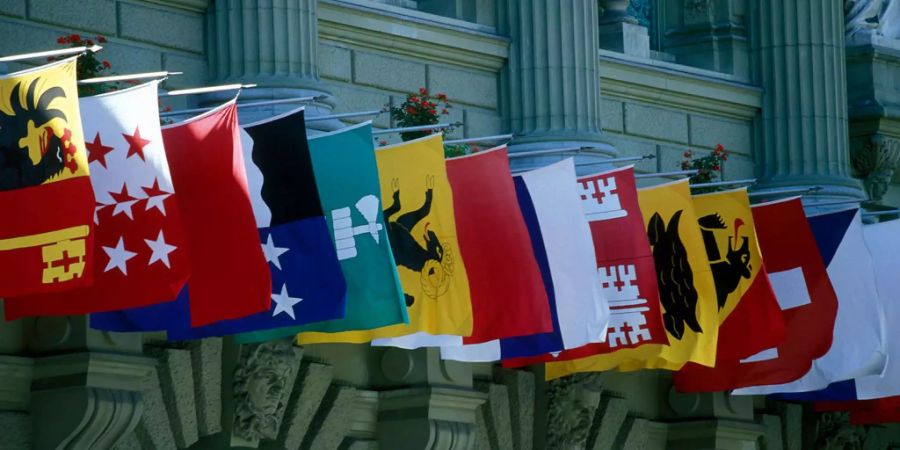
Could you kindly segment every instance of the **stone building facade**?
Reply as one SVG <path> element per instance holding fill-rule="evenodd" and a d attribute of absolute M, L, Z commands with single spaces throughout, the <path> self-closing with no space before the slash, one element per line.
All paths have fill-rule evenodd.
<path fill-rule="evenodd" d="M 102 53 L 120 74 L 161 69 L 185 72 L 166 81 L 166 89 L 239 81 L 260 86 L 241 93 L 241 102 L 322 94 L 330 97 L 308 107 L 310 116 L 378 109 L 421 87 L 447 92 L 456 106 L 449 120 L 462 122 L 456 137 L 514 133 L 511 152 L 579 146 L 578 162 L 595 171 L 609 157 L 654 155 L 635 166 L 641 173 L 677 170 L 685 148 L 705 153 L 720 143 L 734 152 L 724 167 L 725 179 L 758 178 L 757 190 L 820 186 L 820 192 L 805 199 L 810 209 L 828 208 L 835 200 L 857 200 L 876 210 L 900 205 L 900 175 L 894 174 L 900 159 L 900 0 L 80 0 L 2 0 L 0 6 L 0 55 L 48 49 L 62 33 L 105 34 L 110 42 Z M 545 384 L 540 366 L 522 370 L 441 361 L 435 349 L 409 351 L 353 345 L 311 345 L 302 348 L 283 342 L 238 346 L 230 338 L 167 343 L 163 336 L 95 332 L 81 315 L 0 322 L 0 448 L 131 448 L 492 449 L 786 449 L 883 449 L 900 447 L 900 427 L 851 427 L 840 414 L 818 415 L 799 405 L 725 394 L 681 395 L 672 389 L 669 374 L 655 371 L 582 375 Z M 166 100 L 175 109 L 221 101 L 222 95 Z M 244 121 L 275 114 L 291 106 L 280 105 L 241 110 Z M 514 158 L 515 167 L 536 167 L 565 155 Z M 341 121 L 316 121 L 312 132 L 340 128 Z M 378 128 L 392 125 L 384 113 L 374 119 Z"/>

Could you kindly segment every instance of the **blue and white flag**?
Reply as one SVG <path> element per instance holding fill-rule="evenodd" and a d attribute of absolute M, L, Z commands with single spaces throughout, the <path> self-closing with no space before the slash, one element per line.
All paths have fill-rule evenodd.
<path fill-rule="evenodd" d="M 170 340 L 191 339 L 294 326 L 308 323 L 342 318 L 345 314 L 346 285 L 324 216 L 315 181 L 306 137 L 303 110 L 299 109 L 264 121 L 245 126 L 241 133 L 251 202 L 259 231 L 260 243 L 272 275 L 271 310 L 240 318 L 223 321 L 201 327 L 191 328 L 181 303 L 187 303 L 187 296 L 182 294 L 174 301 L 161 306 L 93 315 L 92 328 L 122 330 L 133 325 L 166 330 Z M 166 314 L 158 308 L 169 308 L 170 314 Z M 161 322 L 152 321 L 157 316 Z"/>
<path fill-rule="evenodd" d="M 574 163 L 572 158 L 513 177 L 517 198 L 531 238 L 532 244 L 548 295 L 554 332 L 491 341 L 479 344 L 458 346 L 442 346 L 441 351 L 442 358 L 462 361 L 477 362 L 538 355 L 579 347 L 587 344 L 605 341 L 609 316 L 608 302 L 602 297 L 595 259 L 592 235 L 581 205 L 580 195 L 577 191 Z"/>
<path fill-rule="evenodd" d="M 886 360 L 884 312 L 876 287 L 876 268 L 867 248 L 859 209 L 851 209 L 807 218 L 838 300 L 838 309 L 834 325 L 832 345 L 825 355 L 813 361 L 811 369 L 801 378 L 785 384 L 756 386 L 734 390 L 734 395 L 759 395 L 763 394 L 805 392 L 823 389 L 832 383 L 880 373 L 884 369 Z"/>

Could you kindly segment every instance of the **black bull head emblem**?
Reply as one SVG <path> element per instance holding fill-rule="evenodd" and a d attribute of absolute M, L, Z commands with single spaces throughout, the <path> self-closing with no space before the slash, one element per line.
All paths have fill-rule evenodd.
<path fill-rule="evenodd" d="M 739 237 L 740 228 L 744 225 L 743 219 L 737 218 L 734 222 L 734 235 L 728 237 L 728 248 L 724 260 L 721 256 L 715 237 L 715 230 L 723 230 L 727 228 L 724 222 L 718 214 L 712 214 L 700 218 L 698 221 L 700 225 L 716 288 L 718 309 L 724 308 L 729 295 L 736 290 L 742 278 L 750 279 L 752 272 L 750 260 L 749 240 L 747 236 Z M 740 247 L 734 248 L 740 238 Z"/>

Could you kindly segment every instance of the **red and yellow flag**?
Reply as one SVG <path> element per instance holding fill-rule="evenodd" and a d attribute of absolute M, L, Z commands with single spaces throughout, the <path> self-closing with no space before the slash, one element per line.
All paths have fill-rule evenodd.
<path fill-rule="evenodd" d="M 88 174 L 88 165 L 81 123 L 76 82 L 76 59 L 72 58 L 44 66 L 0 77 L 0 211 L 5 212 L 0 224 L 0 297 L 59 291 L 90 284 L 94 196 Z"/>
<path fill-rule="evenodd" d="M 653 251 L 661 304 L 663 308 L 663 320 L 669 344 L 646 344 L 639 347 L 569 361 L 546 363 L 546 379 L 552 379 L 580 372 L 590 372 L 617 369 L 625 371 L 652 368 L 676 370 L 689 361 L 709 366 L 715 363 L 719 319 L 717 312 L 715 288 L 708 260 L 697 224 L 697 220 L 687 180 L 683 180 L 639 190 L 638 200 Z"/>

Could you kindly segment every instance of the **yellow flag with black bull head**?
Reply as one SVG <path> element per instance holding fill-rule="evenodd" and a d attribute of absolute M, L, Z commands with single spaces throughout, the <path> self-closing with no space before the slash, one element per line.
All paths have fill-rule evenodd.
<path fill-rule="evenodd" d="M 580 372 L 591 372 L 617 369 L 623 371 L 646 369 L 658 369 L 677 370 L 689 361 L 708 366 L 715 364 L 719 320 L 715 285 L 692 201 L 688 180 L 682 180 L 639 190 L 638 200 L 653 251 L 664 321 L 669 344 L 647 344 L 637 348 L 620 350 L 609 354 L 597 355 L 570 361 L 546 363 L 546 379 L 552 379 Z"/>
<path fill-rule="evenodd" d="M 442 140 L 440 134 L 378 149 L 376 155 L 388 236 L 406 301 L 409 323 L 393 325 L 372 330 L 330 333 L 306 332 L 297 335 L 300 344 L 321 343 L 362 343 L 379 339 L 383 345 L 394 345 L 410 348 L 440 344 L 441 338 L 455 340 L 471 334 L 473 324 L 471 303 L 466 269 L 459 250 L 455 223 L 452 194 L 446 170 Z"/>

